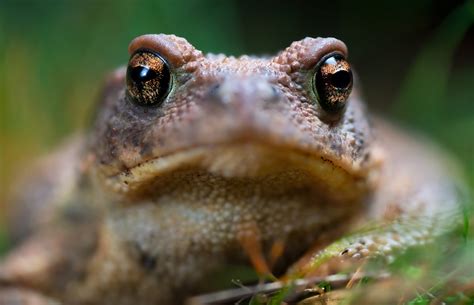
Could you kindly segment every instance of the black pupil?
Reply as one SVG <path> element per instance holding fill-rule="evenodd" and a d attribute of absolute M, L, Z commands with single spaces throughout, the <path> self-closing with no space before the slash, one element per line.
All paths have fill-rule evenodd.
<path fill-rule="evenodd" d="M 132 68 L 131 67 L 130 75 L 132 79 L 136 82 L 145 82 L 154 79 L 158 76 L 156 72 L 148 67 L 146 66 L 137 66 Z"/>
<path fill-rule="evenodd" d="M 343 89 L 347 87 L 350 84 L 351 80 L 351 76 L 349 72 L 344 70 L 340 70 L 342 71 L 337 71 L 337 72 L 331 75 L 330 81 L 331 83 L 334 87 Z"/>

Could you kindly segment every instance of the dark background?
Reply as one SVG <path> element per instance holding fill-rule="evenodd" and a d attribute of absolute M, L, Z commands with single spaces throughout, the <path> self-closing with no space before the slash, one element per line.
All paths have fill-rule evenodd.
<path fill-rule="evenodd" d="M 208 52 L 232 54 L 271 54 L 306 36 L 334 36 L 344 41 L 349 47 L 350 59 L 362 82 L 364 95 L 373 110 L 433 137 L 457 157 L 466 174 L 471 190 L 474 183 L 474 1 L 340 1 L 199 0 L 183 1 L 162 0 L 70 1 L 51 0 L 39 1 L 0 0 L 0 209 L 6 210 L 6 195 L 15 176 L 26 169 L 34 158 L 48 151 L 69 134 L 86 127 L 105 73 L 128 60 L 127 45 L 135 36 L 147 33 L 173 33 L 186 38 L 199 49 Z M 0 212 L 0 228 L 6 212 Z"/>

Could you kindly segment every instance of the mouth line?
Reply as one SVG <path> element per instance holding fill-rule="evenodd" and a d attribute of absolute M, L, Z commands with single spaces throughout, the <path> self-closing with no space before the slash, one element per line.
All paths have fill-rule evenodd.
<path fill-rule="evenodd" d="M 163 179 L 172 175 L 177 172 L 192 171 L 196 172 L 201 171 L 223 179 L 240 178 L 246 178 L 250 181 L 264 180 L 270 176 L 274 176 L 284 172 L 298 171 L 308 176 L 312 183 L 331 196 L 349 199 L 365 191 L 366 185 L 366 177 L 356 169 L 348 169 L 327 157 L 305 151 L 284 147 L 244 142 L 246 143 L 216 144 L 202 145 L 175 152 L 167 155 L 154 158 L 141 163 L 127 170 L 105 178 L 105 183 L 108 188 L 118 193 L 134 196 L 139 193 L 150 184 L 159 179 Z"/>

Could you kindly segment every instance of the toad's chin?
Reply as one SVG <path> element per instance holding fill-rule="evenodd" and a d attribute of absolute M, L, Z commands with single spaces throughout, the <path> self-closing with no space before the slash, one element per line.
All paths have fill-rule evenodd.
<path fill-rule="evenodd" d="M 251 143 L 236 143 L 195 147 L 152 159 L 144 162 L 124 172 L 105 178 L 105 187 L 131 199 L 148 198 L 157 194 L 162 194 L 170 189 L 170 185 L 176 185 L 188 183 L 192 184 L 196 177 L 200 177 L 200 181 L 205 180 L 216 187 L 226 187 L 237 184 L 243 189 L 252 189 L 258 192 L 275 195 L 301 190 L 306 190 L 312 193 L 317 193 L 319 198 L 328 200 L 334 203 L 346 204 L 359 201 L 370 192 L 369 178 L 362 175 L 356 175 L 326 158 L 305 153 L 300 151 Z"/>

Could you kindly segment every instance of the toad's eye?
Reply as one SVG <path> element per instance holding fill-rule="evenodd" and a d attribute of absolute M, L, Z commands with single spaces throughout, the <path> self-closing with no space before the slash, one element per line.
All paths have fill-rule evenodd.
<path fill-rule="evenodd" d="M 136 103 L 143 106 L 149 106 L 158 105 L 164 100 L 170 89 L 170 81 L 171 77 L 168 65 L 164 59 L 158 54 L 145 50 L 140 50 L 132 55 L 127 68 L 127 92 L 129 97 Z"/>
<path fill-rule="evenodd" d="M 353 78 L 351 68 L 349 64 L 342 55 L 336 53 L 323 58 L 319 64 L 314 79 L 314 87 L 321 107 L 326 111 L 330 113 L 335 113 L 343 109 L 351 92 L 353 83 Z"/>

